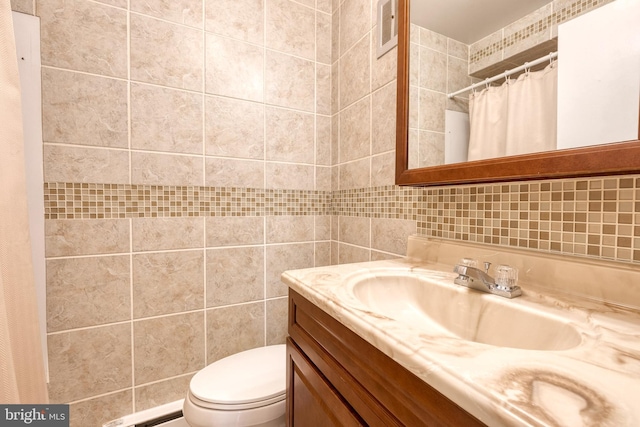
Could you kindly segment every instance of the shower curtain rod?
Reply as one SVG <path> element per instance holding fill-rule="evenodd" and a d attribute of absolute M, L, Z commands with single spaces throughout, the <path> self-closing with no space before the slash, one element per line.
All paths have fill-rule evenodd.
<path fill-rule="evenodd" d="M 469 86 L 465 88 L 449 94 L 446 96 L 450 99 L 456 96 L 481 86 L 484 86 L 495 81 L 502 79 L 526 69 L 544 62 L 551 60 L 558 57 L 558 52 L 554 52 L 542 57 L 537 59 L 533 61 L 527 62 L 523 65 L 504 72 L 500 74 Z"/>

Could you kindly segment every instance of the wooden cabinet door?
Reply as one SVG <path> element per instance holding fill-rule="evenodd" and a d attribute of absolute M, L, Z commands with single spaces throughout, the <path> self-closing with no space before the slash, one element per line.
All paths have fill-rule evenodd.
<path fill-rule="evenodd" d="M 288 396 L 289 426 L 310 427 L 366 425 L 373 427 L 487 427 L 481 422 L 456 404 L 296 292 L 290 288 L 289 292 L 288 385 Z"/>
<path fill-rule="evenodd" d="M 352 408 L 300 351 L 298 347 L 288 337 L 287 342 L 287 358 L 289 366 L 287 372 L 287 426 L 292 427 L 353 427 L 366 425 L 355 412 Z"/>

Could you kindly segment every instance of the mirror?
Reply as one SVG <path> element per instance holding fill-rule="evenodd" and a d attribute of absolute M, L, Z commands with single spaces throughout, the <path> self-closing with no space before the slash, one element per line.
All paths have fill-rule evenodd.
<path fill-rule="evenodd" d="M 415 113 L 410 111 L 411 61 L 410 10 L 413 2 L 426 2 L 432 0 L 398 0 L 398 86 L 396 164 L 396 185 L 438 185 L 584 176 L 607 175 L 640 172 L 640 143 L 638 136 L 640 129 L 634 129 L 628 141 L 608 140 L 601 144 L 584 148 L 571 148 L 505 157 L 421 167 L 415 167 L 416 162 L 411 156 L 416 146 L 410 147 L 410 116 Z M 524 3 L 525 7 L 521 11 L 511 10 L 507 13 L 504 4 L 498 13 L 484 12 L 502 17 L 502 21 L 491 24 L 482 19 L 482 25 L 472 25 L 468 23 L 457 30 L 444 27 L 456 20 L 458 16 L 479 20 L 481 10 L 472 11 L 471 7 L 481 2 L 485 8 L 489 1 L 458 0 L 445 3 L 449 5 L 465 6 L 462 14 L 443 6 L 442 1 L 437 8 L 432 7 L 427 20 L 419 25 L 428 25 L 432 27 L 428 33 L 436 33 L 440 40 L 454 39 L 463 40 L 465 44 L 472 44 L 474 37 L 483 37 L 517 20 L 519 13 L 528 14 L 540 7 L 532 0 L 521 2 L 506 0 L 507 4 Z M 539 44 L 521 54 L 508 58 L 521 64 L 553 51 L 548 47 L 556 45 L 556 40 L 552 39 Z M 476 82 L 515 66 L 504 66 L 515 62 L 503 62 L 489 66 L 474 73 Z M 467 108 L 465 96 L 450 101 L 445 95 L 440 104 L 446 104 L 446 109 L 464 112 Z M 539 0 L 541 5 L 550 4 L 548 0 Z M 466 76 L 466 82 L 472 84 L 473 78 Z M 638 109 L 633 111 L 637 118 Z"/>

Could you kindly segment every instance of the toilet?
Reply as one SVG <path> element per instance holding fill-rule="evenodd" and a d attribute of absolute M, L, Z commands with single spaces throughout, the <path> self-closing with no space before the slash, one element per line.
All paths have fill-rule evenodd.
<path fill-rule="evenodd" d="M 214 362 L 195 374 L 190 383 L 189 390 L 183 404 L 183 415 L 186 422 L 192 427 L 285 427 L 286 357 L 286 345 L 274 345 L 265 347 L 256 348 L 235 354 Z"/>

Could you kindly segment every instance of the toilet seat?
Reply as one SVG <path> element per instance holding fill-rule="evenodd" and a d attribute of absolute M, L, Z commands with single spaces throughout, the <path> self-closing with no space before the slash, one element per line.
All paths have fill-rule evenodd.
<path fill-rule="evenodd" d="M 235 411 L 259 408 L 277 403 L 286 399 L 286 393 L 269 399 L 242 404 L 222 404 L 210 402 L 199 399 L 190 392 L 189 391 L 188 398 L 193 404 L 203 408 L 225 411 Z"/>
<path fill-rule="evenodd" d="M 229 411 L 250 409 L 270 405 L 284 400 L 286 395 L 286 345 L 275 345 L 264 347 L 256 348 L 235 354 L 214 362 L 195 374 L 190 383 L 189 392 L 189 399 L 196 405 L 204 408 Z"/>

